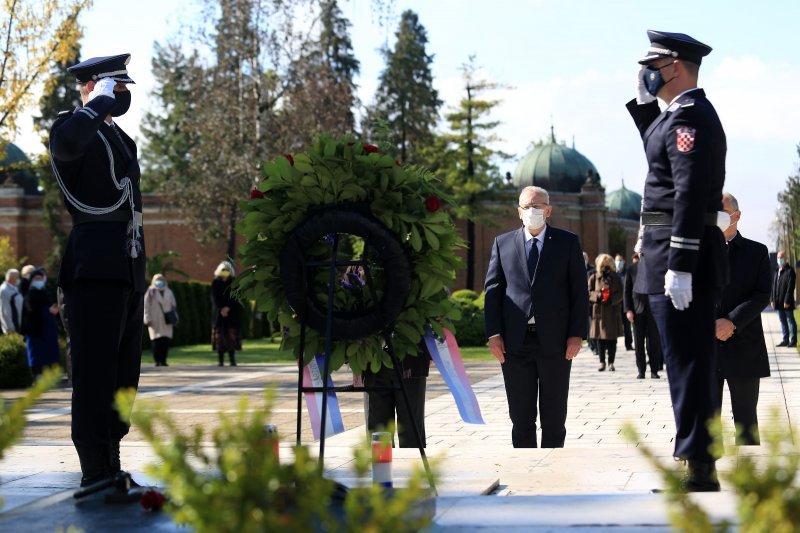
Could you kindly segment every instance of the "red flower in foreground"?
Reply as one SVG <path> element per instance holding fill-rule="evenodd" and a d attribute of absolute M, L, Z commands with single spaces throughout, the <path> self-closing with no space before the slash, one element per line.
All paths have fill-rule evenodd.
<path fill-rule="evenodd" d="M 257 187 L 253 187 L 253 188 L 250 192 L 250 198 L 253 199 L 260 199 L 265 197 L 265 194 L 258 189 Z"/>
<path fill-rule="evenodd" d="M 290 163 L 293 167 L 294 165 L 294 160 L 292 155 L 287 153 L 283 155 Z"/>
<path fill-rule="evenodd" d="M 156 490 L 150 489 L 143 493 L 140 502 L 142 508 L 147 511 L 160 511 L 166 502 L 166 497 L 160 492 Z"/>
<path fill-rule="evenodd" d="M 430 194 L 427 198 L 425 202 L 426 209 L 430 212 L 433 213 L 437 211 L 441 208 L 441 200 L 434 194 Z"/>
<path fill-rule="evenodd" d="M 367 153 L 375 153 L 379 152 L 379 148 L 377 146 L 370 144 L 364 144 L 363 147 L 363 151 Z"/>

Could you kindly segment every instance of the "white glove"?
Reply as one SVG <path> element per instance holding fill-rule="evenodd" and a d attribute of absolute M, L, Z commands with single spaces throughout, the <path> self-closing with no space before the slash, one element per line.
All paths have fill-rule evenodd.
<path fill-rule="evenodd" d="M 634 252 L 641 255 L 642 254 L 643 240 L 643 235 L 644 225 L 640 225 L 637 236 L 637 240 L 633 249 Z"/>
<path fill-rule="evenodd" d="M 667 270 L 665 278 L 665 295 L 671 299 L 674 307 L 680 311 L 684 310 L 689 307 L 692 300 L 692 273 Z"/>
<path fill-rule="evenodd" d="M 656 97 L 650 94 L 647 90 L 645 86 L 643 76 L 646 66 L 642 65 L 638 73 L 637 80 L 637 95 L 636 99 L 637 103 L 641 105 L 650 103 L 656 100 Z"/>
<path fill-rule="evenodd" d="M 110 96 L 111 98 L 115 98 L 113 90 L 117 82 L 110 78 L 103 78 L 96 83 L 93 89 L 88 96 L 89 102 L 93 99 L 98 96 Z"/>

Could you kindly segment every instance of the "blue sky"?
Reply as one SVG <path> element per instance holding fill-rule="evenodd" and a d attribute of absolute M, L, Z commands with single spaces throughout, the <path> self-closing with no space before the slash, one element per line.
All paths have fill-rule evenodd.
<path fill-rule="evenodd" d="M 557 137 L 571 144 L 574 135 L 576 148 L 595 163 L 608 192 L 618 189 L 623 179 L 627 188 L 642 192 L 646 168 L 641 142 L 623 104 L 633 96 L 638 59 L 647 49 L 646 29 L 685 32 L 714 47 L 701 66 L 700 83 L 718 110 L 728 141 L 726 189 L 738 197 L 743 214 L 740 226 L 742 233 L 775 248 L 769 228 L 777 205 L 776 196 L 798 164 L 796 146 L 800 141 L 800 60 L 796 51 L 797 24 L 800 19 L 800 1 L 704 1 L 661 3 L 633 1 L 473 0 L 394 0 L 395 21 L 388 27 L 379 27 L 371 0 L 339 0 L 345 14 L 353 24 L 351 31 L 356 55 L 361 62 L 360 93 L 363 103 L 370 103 L 383 63 L 378 48 L 391 40 L 401 10 L 414 9 L 428 33 L 436 86 L 448 107 L 460 99 L 460 66 L 474 53 L 487 79 L 513 87 L 495 94 L 504 101 L 494 117 L 503 122 L 497 131 L 504 140 L 498 147 L 521 158 L 530 143 L 549 134 L 552 119 Z M 127 51 L 134 54 L 129 69 L 137 83 L 131 112 L 119 120 L 123 127 L 137 135 L 141 113 L 155 105 L 148 94 L 154 83 L 148 69 L 154 41 L 163 41 L 200 10 L 194 0 L 143 0 L 122 4 L 109 0 L 95 0 L 95 6 L 81 18 L 87 33 L 83 41 L 83 58 Z M 17 142 L 26 150 L 39 151 L 38 141 L 24 130 Z M 512 171 L 516 162 L 508 162 L 502 169 Z"/>

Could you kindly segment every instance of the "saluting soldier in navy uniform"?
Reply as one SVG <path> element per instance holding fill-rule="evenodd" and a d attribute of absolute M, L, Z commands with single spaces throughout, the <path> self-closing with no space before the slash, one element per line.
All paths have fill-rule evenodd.
<path fill-rule="evenodd" d="M 648 295 L 661 340 L 676 424 L 675 457 L 688 460 L 688 471 L 682 487 L 688 491 L 718 491 L 719 487 L 707 424 L 718 405 L 716 375 L 715 306 L 727 281 L 727 264 L 724 238 L 717 219 L 728 215 L 720 212 L 725 172 L 726 138 L 716 111 L 696 83 L 702 58 L 710 53 L 711 48 L 685 34 L 649 31 L 650 46 L 647 56 L 640 60 L 637 97 L 626 105 L 642 137 L 649 168 L 645 184 L 641 217 L 640 242 L 636 245 L 642 256 L 634 291 Z M 655 97 L 664 101 L 667 106 L 662 113 Z"/>
<path fill-rule="evenodd" d="M 137 387 L 140 373 L 145 260 L 141 213 L 140 174 L 135 143 L 112 119 L 128 111 L 131 99 L 127 84 L 134 83 L 126 71 L 130 54 L 88 59 L 67 69 L 76 77 L 83 107 L 60 113 L 51 130 L 50 149 L 54 171 L 73 224 L 61 264 L 58 283 L 63 292 L 73 363 L 72 439 L 79 456 L 82 472 L 81 487 L 106 479 L 120 471 L 119 442 L 129 429 L 113 406 L 114 395 L 121 388 Z"/>

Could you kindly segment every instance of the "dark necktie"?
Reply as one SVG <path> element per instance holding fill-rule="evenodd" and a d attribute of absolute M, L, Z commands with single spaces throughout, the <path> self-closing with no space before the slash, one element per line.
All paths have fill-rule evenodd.
<path fill-rule="evenodd" d="M 538 239 L 534 238 L 527 241 L 528 246 L 527 259 L 529 278 L 532 282 L 534 277 L 538 263 L 539 257 L 538 243 Z"/>

